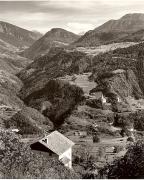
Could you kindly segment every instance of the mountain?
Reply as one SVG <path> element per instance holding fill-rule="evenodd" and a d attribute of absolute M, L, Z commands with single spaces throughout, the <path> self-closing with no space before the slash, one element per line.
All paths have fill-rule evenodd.
<path fill-rule="evenodd" d="M 89 31 L 82 36 L 75 42 L 73 44 L 77 46 L 93 46 L 110 43 L 115 42 L 125 41 L 125 37 L 128 41 L 129 39 L 134 41 L 136 40 L 143 40 L 143 38 L 141 39 L 139 34 L 141 29 L 142 31 L 144 28 L 144 14 L 136 13 L 132 14 L 128 14 L 117 20 L 111 20 L 98 27 L 93 30 Z M 134 38 L 133 39 L 133 35 L 136 37 Z M 138 33 L 135 32 L 139 31 Z M 132 34 L 135 33 L 136 33 L 136 34 Z M 138 39 L 137 37 L 138 35 Z"/>
<path fill-rule="evenodd" d="M 135 32 L 139 30 L 144 29 L 144 14 L 138 13 L 134 13 L 132 14 L 127 14 L 125 15 L 121 18 L 117 20 L 111 20 L 107 22 L 95 29 L 96 32 L 109 32 L 113 31 L 120 32 Z"/>
<path fill-rule="evenodd" d="M 113 43 L 116 42 L 120 42 L 120 38 L 121 39 L 129 35 L 129 33 L 123 32 L 98 32 L 94 30 L 90 30 L 92 31 L 89 31 L 79 38 L 76 42 L 72 43 L 72 45 L 79 47 L 96 46 L 107 44 Z"/>
<path fill-rule="evenodd" d="M 3 70 L 8 72 L 9 73 L 15 74 L 17 73 L 25 67 L 30 63 L 31 63 L 31 60 L 24 57 L 19 56 L 17 53 L 19 50 L 19 48 L 14 46 L 14 45 L 7 43 L 9 42 L 5 42 L 5 41 L 0 39 L 0 70 Z"/>
<path fill-rule="evenodd" d="M 18 74 L 18 77 L 23 81 L 24 85 L 24 86 L 21 90 L 20 95 L 21 93 L 21 98 L 23 99 L 35 91 L 37 91 L 42 88 L 47 84 L 49 80 L 59 78 L 57 77 L 62 77 L 66 75 L 70 75 L 82 73 L 88 71 L 88 68 L 90 65 L 91 60 L 90 59 L 85 53 L 77 51 L 73 51 L 61 50 L 60 52 L 55 55 L 51 57 L 51 54 L 49 57 L 49 54 L 42 57 L 38 58 L 25 68 Z"/>
<path fill-rule="evenodd" d="M 15 54 L 11 54 L 11 55 L 4 53 L 6 54 L 0 54 L 0 70 L 3 70 L 8 72 L 12 74 L 16 74 L 25 67 L 32 62 L 32 61 L 28 59 Z"/>
<path fill-rule="evenodd" d="M 121 48 L 114 50 L 115 51 L 105 53 L 94 57 L 93 60 L 93 77 L 97 83 L 99 85 L 100 85 L 102 89 L 107 87 L 106 91 L 112 91 L 117 93 L 123 98 L 130 96 L 136 99 L 139 99 L 143 97 L 144 93 L 144 83 L 143 79 L 144 75 L 143 73 L 144 65 L 143 66 L 144 60 L 143 56 L 144 57 L 143 53 L 144 43 L 140 43 L 140 44 L 125 48 Z M 115 71 L 118 70 L 116 75 L 110 72 L 115 72 Z M 120 76 L 121 69 L 123 73 L 122 72 Z"/>
<path fill-rule="evenodd" d="M 1 127 L 7 128 L 16 127 L 19 129 L 21 134 L 28 134 L 36 132 L 41 132 L 41 128 L 45 122 L 46 123 L 49 124 L 47 119 L 39 112 L 36 110 L 32 108 L 26 107 L 23 102 L 17 95 L 23 85 L 22 81 L 16 76 L 17 73 L 29 64 L 31 63 L 31 60 L 24 57 L 19 56 L 17 53 L 18 52 L 20 47 L 22 47 L 26 46 L 35 41 L 38 37 L 35 33 L 25 30 L 7 23 L 1 22 L 0 23 L 0 100 L 0 123 Z"/>
<path fill-rule="evenodd" d="M 144 29 L 131 33 L 125 37 L 121 38 L 120 41 L 126 41 L 124 42 L 128 41 L 126 42 L 130 41 L 128 42 L 132 41 L 130 42 L 136 42 L 143 41 L 144 39 Z"/>
<path fill-rule="evenodd" d="M 23 55 L 26 57 L 34 59 L 36 57 L 43 54 L 47 53 L 51 47 L 61 47 L 66 46 L 75 41 L 79 38 L 79 36 L 73 33 L 60 28 L 54 28 L 47 32 L 43 37 L 38 40 L 29 48 L 24 51 Z"/>
<path fill-rule="evenodd" d="M 38 39 L 42 36 L 41 35 L 37 33 L 30 31 L 24 29 L 19 27 L 6 22 L 0 21 L 0 39 L 16 47 L 25 47 L 29 46 L 33 43 Z"/>

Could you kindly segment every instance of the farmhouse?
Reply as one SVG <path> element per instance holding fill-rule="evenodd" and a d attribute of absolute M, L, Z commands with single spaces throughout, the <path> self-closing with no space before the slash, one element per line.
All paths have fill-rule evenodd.
<path fill-rule="evenodd" d="M 57 131 L 53 131 L 53 132 L 41 139 L 34 143 L 30 146 L 32 150 L 34 150 L 44 152 L 49 156 L 54 156 L 60 160 L 66 167 L 71 168 L 72 168 L 72 148 L 74 144 L 73 142 L 63 135 Z"/>

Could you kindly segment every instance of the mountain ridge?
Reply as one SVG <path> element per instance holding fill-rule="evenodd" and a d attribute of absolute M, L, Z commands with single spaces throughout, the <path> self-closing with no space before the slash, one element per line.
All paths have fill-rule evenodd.
<path fill-rule="evenodd" d="M 118 42 L 123 41 L 125 37 L 128 38 L 126 37 L 132 36 L 132 34 L 144 29 L 144 14 L 140 13 L 134 13 L 132 14 L 127 14 L 117 20 L 110 20 L 106 22 L 100 26 L 94 29 L 87 32 L 76 41 L 73 44 L 73 45 L 78 46 L 94 46 L 111 43 L 114 42 Z M 129 38 L 132 39 L 134 42 L 135 40 L 135 39 L 140 41 L 141 40 L 143 40 L 143 38 L 141 39 L 139 35 L 138 34 L 139 38 Z"/>
<path fill-rule="evenodd" d="M 130 13 L 132 14 L 127 14 L 123 16 L 119 19 L 117 20 L 113 20 L 113 19 L 106 22 L 100 26 L 94 29 L 95 30 L 98 32 L 98 31 L 103 32 L 113 31 L 117 31 L 119 32 L 121 31 L 125 32 L 123 31 L 129 32 L 127 31 L 132 32 L 137 31 L 141 29 L 144 29 L 144 14 L 142 13 Z"/>
<path fill-rule="evenodd" d="M 37 33 L 27 30 L 12 24 L 2 21 L 0 21 L 0 39 L 2 39 L 4 41 L 17 47 L 21 47 L 30 46 L 35 41 L 41 37 L 41 35 Z"/>
<path fill-rule="evenodd" d="M 26 57 L 34 59 L 36 57 L 42 54 L 44 54 L 48 52 L 50 48 L 55 47 L 61 47 L 66 46 L 73 42 L 80 37 L 77 35 L 69 31 L 65 30 L 61 28 L 52 28 L 51 30 L 46 33 L 43 37 L 38 40 L 29 48 L 25 50 L 22 54 L 23 55 Z"/>

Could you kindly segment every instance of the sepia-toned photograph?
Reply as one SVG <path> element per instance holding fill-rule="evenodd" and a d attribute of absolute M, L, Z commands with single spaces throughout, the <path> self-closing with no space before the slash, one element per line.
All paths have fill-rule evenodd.
<path fill-rule="evenodd" d="M 144 179 L 144 0 L 16 0 L 0 1 L 0 179 Z"/>

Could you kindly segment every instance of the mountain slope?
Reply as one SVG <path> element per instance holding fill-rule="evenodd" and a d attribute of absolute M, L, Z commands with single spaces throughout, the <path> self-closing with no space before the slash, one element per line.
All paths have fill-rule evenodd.
<path fill-rule="evenodd" d="M 77 46 L 93 46 L 110 43 L 113 42 L 125 41 L 125 37 L 128 41 L 129 39 L 132 41 L 139 40 L 143 40 L 143 37 L 140 38 L 139 31 L 144 29 L 144 14 L 135 13 L 133 14 L 128 14 L 117 20 L 111 20 L 98 27 L 93 30 L 89 31 L 81 37 L 75 42 L 73 44 Z M 138 33 L 134 34 L 133 33 L 135 32 L 138 31 Z M 135 38 L 132 37 L 135 36 Z"/>
<path fill-rule="evenodd" d="M 123 94 L 122 97 L 126 96 L 130 96 L 129 95 L 124 95 L 124 93 L 123 92 L 128 90 L 128 93 L 132 92 L 131 93 L 130 97 L 131 95 L 132 96 L 137 99 L 138 99 L 144 95 L 144 77 L 143 73 L 144 65 L 143 67 L 144 60 L 143 56 L 144 57 L 143 53 L 144 43 L 142 43 L 126 48 L 120 48 L 113 51 L 96 56 L 93 59 L 93 77 L 97 83 L 97 84 L 104 85 L 103 78 L 105 81 L 105 87 L 106 87 L 110 88 L 110 84 L 114 83 L 113 84 L 113 88 L 117 90 L 115 91 L 120 94 Z M 113 78 L 111 72 L 116 70 L 121 69 L 125 71 L 125 78 L 124 76 L 119 78 L 115 76 L 117 78 Z M 124 87 L 124 83 L 126 84 L 130 84 L 127 89 Z M 121 86 L 119 81 L 123 81 L 123 85 L 121 82 Z"/>
<path fill-rule="evenodd" d="M 49 80 L 64 76 L 69 74 L 69 75 L 82 73 L 87 71 L 90 63 L 91 62 L 89 57 L 87 57 L 85 53 L 76 51 L 70 51 L 62 50 L 57 54 L 52 57 L 51 58 L 48 54 L 35 60 L 18 74 L 18 77 L 23 81 L 24 85 L 24 86 L 21 91 L 21 98 L 23 99 L 33 92 L 38 90 L 44 87 Z"/>
<path fill-rule="evenodd" d="M 30 31 L 24 29 L 19 27 L 6 22 L 0 21 L 0 39 L 12 45 L 17 47 L 21 47 L 30 46 L 35 41 L 41 37 L 41 35 L 37 33 Z"/>
<path fill-rule="evenodd" d="M 131 41 L 135 42 L 142 41 L 144 40 L 144 29 L 131 33 L 127 36 L 120 39 L 120 41 L 124 41 L 131 42 L 129 41 L 133 42 Z"/>
<path fill-rule="evenodd" d="M 111 20 L 105 23 L 101 26 L 95 29 L 96 32 L 108 32 L 112 31 L 123 32 L 134 32 L 139 30 L 144 29 L 144 14 L 138 13 L 134 13 L 132 14 L 127 14 L 121 18 L 117 20 Z"/>
<path fill-rule="evenodd" d="M 97 32 L 94 30 L 90 30 L 92 31 L 88 31 L 86 34 L 79 38 L 76 42 L 72 43 L 72 45 L 83 47 L 92 46 L 97 46 L 111 43 L 115 42 L 119 42 L 120 40 L 118 39 L 121 39 L 129 35 L 129 33 L 123 32 Z"/>
<path fill-rule="evenodd" d="M 44 54 L 49 51 L 50 48 L 53 47 L 62 47 L 68 45 L 73 42 L 77 40 L 79 37 L 79 36 L 71 32 L 67 31 L 63 29 L 58 28 L 54 28 L 47 32 L 42 38 L 37 41 L 29 48 L 24 51 L 23 55 L 26 57 L 34 59 L 36 57 L 40 55 Z"/>

